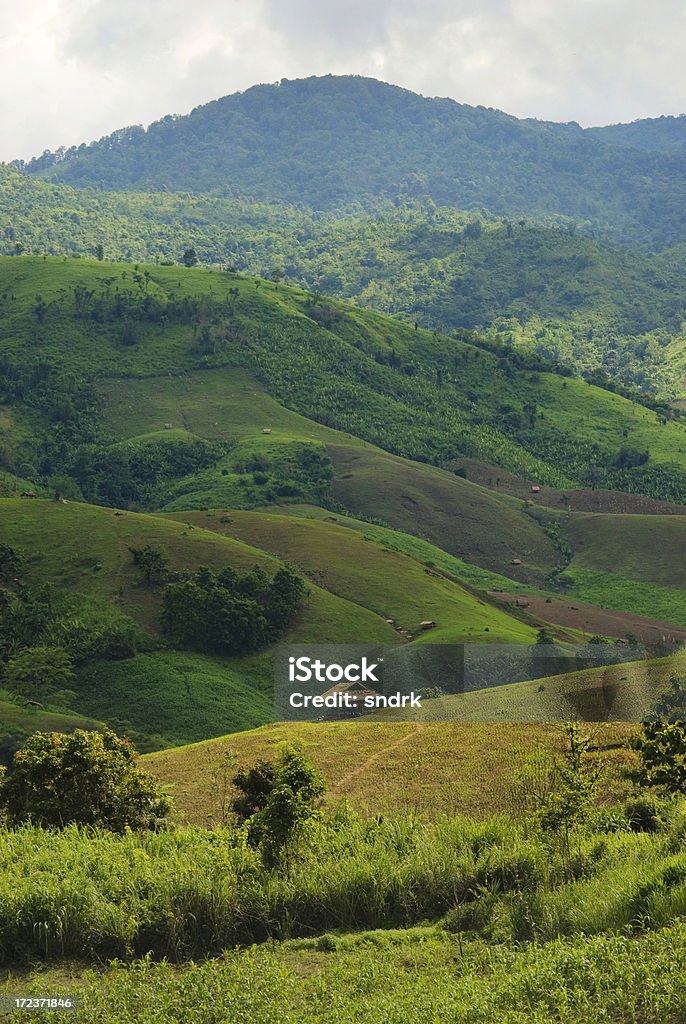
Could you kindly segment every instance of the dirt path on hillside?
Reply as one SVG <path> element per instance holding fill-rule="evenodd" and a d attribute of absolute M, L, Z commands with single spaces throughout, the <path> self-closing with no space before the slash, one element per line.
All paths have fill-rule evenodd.
<path fill-rule="evenodd" d="M 378 760 L 389 752 L 399 747 L 415 736 L 422 730 L 424 724 L 416 723 L 412 730 L 391 744 L 383 748 L 335 783 L 328 792 L 329 797 L 334 796 L 338 790 L 352 780 L 365 772 Z"/>

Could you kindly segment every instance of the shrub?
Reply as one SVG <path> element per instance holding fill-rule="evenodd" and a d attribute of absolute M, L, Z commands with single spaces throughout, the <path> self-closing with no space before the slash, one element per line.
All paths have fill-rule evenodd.
<path fill-rule="evenodd" d="M 128 828 L 153 828 L 169 814 L 172 804 L 159 790 L 151 775 L 137 766 L 134 752 L 129 742 L 107 729 L 101 732 L 78 730 L 71 734 L 53 732 L 35 733 L 15 755 L 13 771 L 0 785 L 0 806 L 4 806 L 10 825 L 33 822 L 46 827 L 62 827 L 71 823 L 96 826 L 118 832 Z"/>

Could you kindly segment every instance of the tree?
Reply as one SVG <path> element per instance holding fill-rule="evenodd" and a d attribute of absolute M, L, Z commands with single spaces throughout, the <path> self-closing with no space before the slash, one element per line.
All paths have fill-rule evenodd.
<path fill-rule="evenodd" d="M 660 786 L 669 794 L 686 794 L 686 678 L 672 675 L 668 687 L 657 699 L 652 709 L 651 720 L 643 723 L 640 735 L 632 739 L 631 746 L 637 751 L 640 761 L 639 767 L 633 774 L 634 780 L 644 787 Z"/>
<path fill-rule="evenodd" d="M 288 870 L 290 859 L 290 852 L 293 842 L 303 834 L 307 824 L 316 816 L 315 801 L 325 792 L 325 784 L 322 776 L 300 749 L 291 745 L 284 745 L 273 768 L 273 775 L 269 784 L 269 772 L 261 771 L 261 778 L 269 787 L 262 807 L 253 814 L 248 823 L 248 833 L 251 843 L 259 847 L 265 864 L 274 867 L 284 861 Z M 259 803 L 264 797 L 256 790 L 252 797 Z M 260 781 L 257 776 L 250 783 Z"/>
<path fill-rule="evenodd" d="M 523 788 L 520 795 L 525 808 L 534 810 L 540 827 L 558 844 L 563 866 L 573 876 L 572 839 L 591 812 L 602 767 L 589 765 L 587 757 L 592 738 L 581 731 L 577 723 L 569 722 L 564 724 L 565 747 L 561 755 L 554 758 L 536 778 L 523 778 Z"/>
<path fill-rule="evenodd" d="M 196 266 L 198 262 L 198 259 L 196 251 L 192 246 L 184 250 L 182 257 L 182 261 L 183 265 L 189 268 Z"/>
<path fill-rule="evenodd" d="M 275 783 L 275 765 L 262 759 L 249 769 L 240 768 L 233 779 L 234 786 L 239 790 L 239 794 L 232 802 L 232 810 L 242 823 L 246 821 L 264 808 Z"/>
<path fill-rule="evenodd" d="M 4 542 L 0 542 L 0 582 L 10 582 L 18 576 L 23 566 L 24 558 L 19 552 Z"/>
<path fill-rule="evenodd" d="M 52 646 L 37 646 L 19 651 L 9 661 L 4 672 L 4 680 L 9 690 L 25 697 L 41 699 L 47 697 L 73 678 L 71 658 L 63 648 Z"/>
<path fill-rule="evenodd" d="M 271 636 L 275 638 L 281 635 L 288 625 L 305 595 L 306 589 L 304 581 L 296 572 L 292 565 L 286 564 L 279 569 L 275 575 L 265 605 L 265 612 Z"/>
<path fill-rule="evenodd" d="M 170 813 L 171 803 L 168 797 L 160 792 L 157 783 L 150 774 L 138 767 L 135 752 L 129 743 L 107 728 L 100 732 L 79 730 L 69 734 L 50 732 L 36 732 L 15 755 L 12 773 L 0 783 L 0 806 L 4 807 L 9 823 L 14 826 L 29 821 L 48 828 L 63 827 L 71 823 L 98 827 L 121 833 L 128 827 L 135 829 L 155 828 Z"/>
<path fill-rule="evenodd" d="M 128 548 L 132 555 L 134 564 L 140 568 L 147 583 L 162 580 L 166 574 L 168 569 L 168 560 L 162 550 L 147 544 L 144 548 Z"/>
<path fill-rule="evenodd" d="M 641 736 L 632 739 L 632 745 L 639 755 L 641 765 L 632 776 L 642 786 L 661 786 L 669 794 L 686 794 L 686 722 L 682 721 L 673 722 L 648 722 L 643 724 Z"/>
<path fill-rule="evenodd" d="M 212 651 L 223 654 L 238 655 L 257 650 L 281 636 L 293 616 L 305 592 L 305 584 L 291 567 L 283 566 L 271 580 L 261 567 L 257 566 L 241 577 L 229 567 L 218 573 L 207 567 L 201 567 L 191 578 L 170 584 L 165 588 L 161 621 L 162 629 L 175 645 L 202 651 Z"/>

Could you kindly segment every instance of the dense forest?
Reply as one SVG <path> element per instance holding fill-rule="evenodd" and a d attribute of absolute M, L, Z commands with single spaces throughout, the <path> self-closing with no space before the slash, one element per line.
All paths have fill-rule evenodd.
<path fill-rule="evenodd" d="M 202 192 L 213 191 L 229 196 L 300 203 L 322 210 L 384 198 L 430 198 L 440 205 L 507 216 L 561 215 L 572 219 L 589 233 L 642 247 L 670 245 L 686 239 L 686 173 L 680 148 L 664 145 L 665 131 L 634 127 L 630 133 L 613 130 L 586 132 L 575 123 L 564 124 L 518 119 L 496 110 L 459 104 L 449 99 L 429 99 L 400 88 L 361 76 L 329 76 L 257 86 L 197 108 L 188 116 L 166 116 L 149 127 L 127 126 L 92 144 L 47 152 L 24 165 L 27 172 L 82 187 Z"/>

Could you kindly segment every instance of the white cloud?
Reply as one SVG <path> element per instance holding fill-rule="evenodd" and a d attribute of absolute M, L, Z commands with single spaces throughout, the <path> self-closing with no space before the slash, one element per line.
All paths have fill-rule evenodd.
<path fill-rule="evenodd" d="M 329 73 L 376 76 L 428 95 L 448 95 L 462 102 L 498 107 L 514 114 L 598 124 L 682 111 L 686 80 L 681 50 L 686 26 L 686 7 L 670 0 L 526 0 L 218 0 L 25 0 L 4 10 L 0 48 L 0 84 L 4 97 L 13 97 L 0 109 L 0 158 L 7 159 L 94 138 L 131 123 L 146 123 L 169 112 L 183 113 L 198 104 L 259 82 Z"/>

